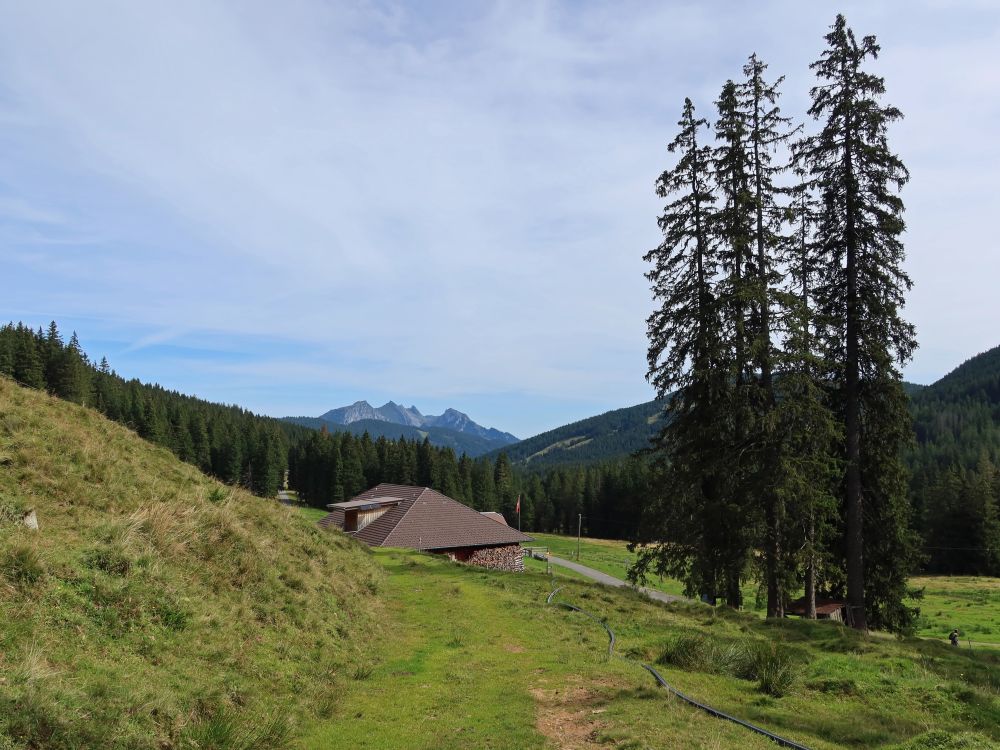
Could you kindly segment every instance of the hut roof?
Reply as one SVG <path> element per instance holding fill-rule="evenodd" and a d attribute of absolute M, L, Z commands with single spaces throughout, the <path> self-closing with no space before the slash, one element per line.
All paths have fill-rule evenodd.
<path fill-rule="evenodd" d="M 396 503 L 380 517 L 353 535 L 371 546 L 402 547 L 427 550 L 505 545 L 531 541 L 530 537 L 430 488 L 387 484 L 380 484 L 345 503 L 335 504 L 331 513 L 318 523 L 324 527 L 335 525 L 343 527 L 343 505 L 349 504 L 353 507 L 362 507 L 379 499 L 391 498 Z"/>

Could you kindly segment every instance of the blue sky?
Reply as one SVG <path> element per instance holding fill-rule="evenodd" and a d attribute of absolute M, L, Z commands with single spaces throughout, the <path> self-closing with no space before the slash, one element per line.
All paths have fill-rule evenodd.
<path fill-rule="evenodd" d="M 647 400 L 644 320 L 651 307 L 641 255 L 658 242 L 653 181 L 663 168 L 684 95 L 707 113 L 719 88 L 753 50 L 785 76 L 783 109 L 801 118 L 807 106 L 809 71 L 836 10 L 827 2 L 528 3 L 250 2 L 29 2 L 1 1 L 0 49 L 0 318 L 76 329 L 91 355 L 106 355 L 120 373 L 269 414 L 316 414 L 358 399 L 414 403 L 428 414 L 452 405 L 483 423 L 525 436 L 598 412 Z M 963 360 L 1000 343 L 996 179 L 1000 171 L 1000 7 L 994 2 L 908 1 L 840 4 L 858 34 L 876 33 L 884 49 L 876 69 L 887 78 L 888 99 L 907 114 L 890 139 L 913 173 L 906 191 L 908 269 L 915 283 L 906 315 L 917 325 L 921 347 L 905 376 L 929 383 Z"/>

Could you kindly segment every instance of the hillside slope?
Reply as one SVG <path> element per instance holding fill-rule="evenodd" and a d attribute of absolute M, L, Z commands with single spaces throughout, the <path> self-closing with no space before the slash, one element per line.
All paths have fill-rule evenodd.
<path fill-rule="evenodd" d="M 954 463 L 971 469 L 983 454 L 995 463 L 1000 462 L 1000 346 L 971 358 L 936 382 L 912 396 L 911 401 L 918 446 L 915 459 L 917 469 L 928 467 L 940 469 Z"/>
<path fill-rule="evenodd" d="M 663 401 L 653 400 L 635 406 L 614 410 L 560 427 L 523 440 L 516 444 L 491 451 L 488 455 L 494 457 L 504 451 L 513 463 L 533 469 L 562 465 L 588 464 L 622 458 L 646 447 L 662 426 Z M 975 358 L 929 387 L 904 381 L 904 390 L 913 399 L 917 421 L 926 413 L 940 404 L 940 398 L 955 400 L 955 395 L 966 379 L 953 377 L 971 363 L 977 364 L 975 370 L 985 381 L 977 386 L 970 383 L 966 397 L 977 403 L 989 392 L 989 378 L 993 379 L 993 389 L 1000 378 L 1000 347 L 986 354 L 996 354 L 996 362 L 991 359 L 978 365 Z M 1000 431 L 1000 416 L 994 416 L 990 430 Z M 1000 399 L 994 399 L 992 408 L 995 415 L 1000 408 Z M 938 434 L 932 428 L 926 432 L 936 439 Z M 917 405 L 924 410 L 918 412 Z"/>
<path fill-rule="evenodd" d="M 290 509 L 216 483 L 195 469 L 92 411 L 18 386 L 0 377 L 0 748 L 281 748 L 303 725 L 332 713 L 338 684 L 367 662 L 367 646 L 382 617 L 375 595 L 382 576 L 366 551 L 340 534 L 322 532 Z M 41 528 L 35 532 L 11 521 L 32 507 Z"/>
<path fill-rule="evenodd" d="M 628 455 L 648 446 L 650 438 L 661 428 L 662 402 L 655 400 L 638 405 L 611 411 L 554 429 L 493 452 L 494 456 L 503 450 L 513 463 L 533 468 L 541 468 L 554 465 L 591 463 Z"/>

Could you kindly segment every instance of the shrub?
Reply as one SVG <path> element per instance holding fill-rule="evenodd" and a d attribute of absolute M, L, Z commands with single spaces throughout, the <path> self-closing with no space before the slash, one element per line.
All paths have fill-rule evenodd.
<path fill-rule="evenodd" d="M 714 639 L 698 633 L 682 635 L 668 645 L 664 652 L 656 661 L 660 664 L 671 665 L 688 670 L 709 672 L 718 671 L 718 661 L 719 647 Z"/>
<path fill-rule="evenodd" d="M 770 642 L 758 640 L 744 640 L 734 652 L 731 666 L 734 676 L 744 679 L 757 681 L 761 691 L 773 696 L 780 697 L 788 693 L 796 678 L 796 670 L 792 655 L 786 648 Z"/>

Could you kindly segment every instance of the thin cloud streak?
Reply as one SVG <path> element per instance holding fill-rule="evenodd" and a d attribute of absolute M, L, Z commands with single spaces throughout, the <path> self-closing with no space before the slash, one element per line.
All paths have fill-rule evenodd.
<path fill-rule="evenodd" d="M 250 408 L 279 415 L 290 400 L 273 394 L 282 377 L 319 414 L 330 394 L 372 399 L 369 388 L 417 402 L 454 397 L 472 416 L 504 399 L 505 429 L 524 434 L 646 398 L 644 320 L 651 306 L 640 257 L 658 239 L 653 179 L 669 163 L 666 152 L 684 95 L 692 95 L 706 115 L 722 83 L 756 50 L 786 79 L 784 109 L 801 118 L 807 105 L 808 63 L 818 55 L 833 12 L 824 4 L 773 2 L 755 5 L 516 3 L 338 5 L 304 0 L 287 4 L 186 1 L 160 6 L 119 1 L 82 5 L 73 2 L 1 3 L 6 21 L 0 32 L 0 142 L 18 145 L 9 164 L 0 166 L 0 217 L 24 209 L 0 225 L 7 310 L 49 310 L 45 318 L 105 320 L 135 346 L 118 354 L 138 366 L 164 342 L 241 347 L 248 361 L 170 367 L 173 389 L 260 380 Z M 997 116 L 1000 13 L 972 2 L 957 14 L 944 5 L 849 3 L 844 12 L 859 32 L 879 34 L 889 96 L 908 116 L 891 138 L 914 175 L 907 192 L 909 269 L 916 283 L 907 314 L 918 326 L 922 347 L 907 375 L 928 383 L 965 357 L 999 343 L 990 324 L 1000 310 L 988 286 L 1000 267 L 988 220 L 1000 207 L 994 191 L 981 189 L 1000 164 L 991 130 Z M 977 313 L 948 299 L 959 293 L 995 306 Z M 574 415 L 538 408 L 544 397 L 580 410 Z"/>

